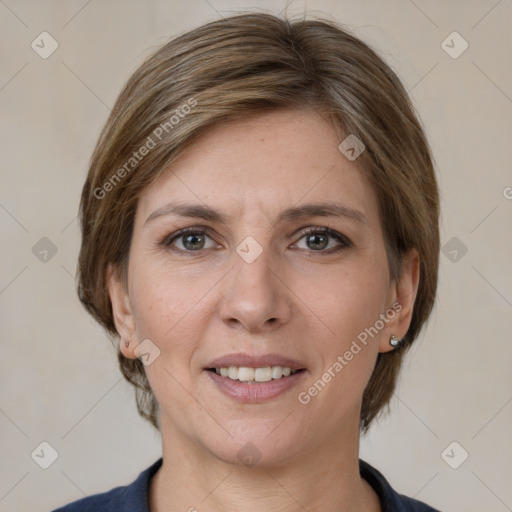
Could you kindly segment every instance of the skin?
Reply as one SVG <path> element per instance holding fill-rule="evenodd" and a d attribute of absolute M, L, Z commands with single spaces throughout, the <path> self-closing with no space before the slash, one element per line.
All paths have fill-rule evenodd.
<path fill-rule="evenodd" d="M 276 111 L 213 128 L 167 170 L 139 198 L 129 259 L 126 287 L 113 267 L 109 269 L 109 289 L 122 352 L 128 358 L 136 357 L 136 347 L 147 338 L 159 348 L 160 354 L 145 370 L 160 407 L 164 464 L 151 481 L 150 508 L 152 512 L 179 510 L 238 511 L 300 511 L 305 510 L 380 511 L 379 499 L 358 471 L 359 423 L 362 395 L 379 353 L 393 350 L 389 343 L 392 333 L 400 339 L 407 333 L 418 285 L 419 264 L 416 250 L 405 256 L 400 282 L 390 280 L 376 196 L 364 173 L 338 150 L 340 140 L 333 128 L 314 111 Z M 300 360 L 307 367 L 301 383 L 279 396 L 261 403 L 240 403 L 222 393 L 211 381 L 203 367 L 214 358 L 233 352 L 255 354 L 276 353 Z M 362 331 L 375 323 L 395 302 L 402 308 L 306 406 L 298 402 L 298 393 L 307 390 L 343 354 Z M 319 216 L 276 222 L 278 214 L 288 207 L 331 201 L 357 210 L 366 220 Z M 168 214 L 145 220 L 170 201 L 207 205 L 231 217 L 226 224 Z M 247 236 L 255 238 L 263 252 L 249 264 L 235 250 Z M 320 241 L 301 232 L 305 228 L 331 228 L 351 241 L 347 247 L 332 237 Z M 250 441 L 262 456 L 254 467 L 245 467 L 236 454 Z M 175 238 L 171 245 L 165 245 L 180 228 L 209 227 L 204 239 Z M 343 247 L 339 252 L 328 253 L 334 247 Z"/>

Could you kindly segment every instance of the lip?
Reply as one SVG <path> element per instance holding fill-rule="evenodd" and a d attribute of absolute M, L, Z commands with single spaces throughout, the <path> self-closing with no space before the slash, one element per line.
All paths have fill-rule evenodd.
<path fill-rule="evenodd" d="M 203 373 L 214 383 L 221 392 L 237 401 L 245 403 L 259 403 L 273 399 L 283 394 L 299 383 L 306 375 L 307 371 L 299 371 L 294 374 L 267 382 L 256 382 L 248 383 L 230 379 L 227 377 L 223 377 L 214 372 L 205 369 Z"/>
<path fill-rule="evenodd" d="M 204 372 L 220 391 L 226 395 L 240 402 L 247 403 L 260 403 L 278 397 L 302 381 L 307 372 L 306 365 L 299 360 L 273 353 L 255 355 L 244 353 L 231 353 L 219 357 L 213 360 L 204 368 Z M 209 370 L 213 368 L 229 367 L 230 366 L 241 366 L 257 368 L 276 366 L 286 367 L 295 370 L 302 370 L 288 376 L 266 382 L 254 382 L 250 383 L 229 379 Z"/>
<path fill-rule="evenodd" d="M 259 368 L 271 366 L 275 366 L 288 367 L 294 370 L 306 369 L 305 364 L 297 360 L 288 357 L 273 353 L 258 355 L 254 355 L 243 353 L 232 353 L 217 358 L 208 363 L 208 364 L 204 369 L 216 368 L 234 366 L 242 366 L 255 368 Z"/>

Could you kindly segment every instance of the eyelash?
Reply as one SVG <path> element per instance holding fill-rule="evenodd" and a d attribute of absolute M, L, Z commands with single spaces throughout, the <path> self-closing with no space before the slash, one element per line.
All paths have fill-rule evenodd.
<path fill-rule="evenodd" d="M 341 244 L 337 247 L 326 250 L 309 250 L 305 249 L 309 255 L 330 254 L 338 253 L 345 249 L 353 247 L 352 242 L 344 235 L 329 228 L 319 227 L 317 228 L 306 228 L 301 231 L 299 240 L 309 235 L 321 235 L 330 237 L 336 240 Z M 206 235 L 213 239 L 211 230 L 206 227 L 199 226 L 197 227 L 185 228 L 165 237 L 161 244 L 162 245 L 173 252 L 193 257 L 204 251 L 206 249 L 199 249 L 195 251 L 179 249 L 171 245 L 174 241 L 189 234 L 198 235 Z"/>

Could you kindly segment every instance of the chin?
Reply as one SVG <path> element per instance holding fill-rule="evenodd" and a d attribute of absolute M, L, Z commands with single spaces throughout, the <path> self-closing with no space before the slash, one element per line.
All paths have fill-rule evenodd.
<path fill-rule="evenodd" d="M 283 447 L 282 449 L 270 444 L 263 445 L 257 442 L 247 441 L 240 443 L 233 443 L 226 447 L 215 446 L 209 447 L 210 453 L 223 462 L 229 464 L 251 468 L 255 467 L 264 468 L 280 467 L 288 464 L 293 460 L 289 450 Z"/>
<path fill-rule="evenodd" d="M 241 465 L 251 468 L 255 466 L 262 467 L 277 467 L 285 465 L 291 462 L 298 452 L 304 449 L 304 436 L 294 436 L 290 431 L 275 429 L 280 421 L 273 421 L 270 429 L 268 421 L 262 422 L 259 427 L 253 423 L 249 424 L 245 421 L 236 424 L 234 429 L 232 422 L 227 430 L 231 433 L 233 437 L 219 435 L 217 438 L 208 436 L 198 441 L 216 458 L 228 464 Z"/>

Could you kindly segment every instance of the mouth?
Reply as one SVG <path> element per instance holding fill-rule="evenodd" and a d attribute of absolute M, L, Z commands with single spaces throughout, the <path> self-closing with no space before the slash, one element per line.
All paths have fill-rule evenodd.
<path fill-rule="evenodd" d="M 294 368 L 275 365 L 275 366 L 258 367 L 238 366 L 223 366 L 208 368 L 206 370 L 221 376 L 221 377 L 235 381 L 252 384 L 263 383 L 284 379 L 292 375 L 305 371 L 305 368 Z"/>
<path fill-rule="evenodd" d="M 278 397 L 285 397 L 290 390 L 305 379 L 308 371 L 305 365 L 299 361 L 275 354 L 257 355 L 239 354 L 228 354 L 212 361 L 204 368 L 203 374 L 208 378 L 208 382 L 225 396 L 238 402 L 247 403 L 262 403 Z"/>

